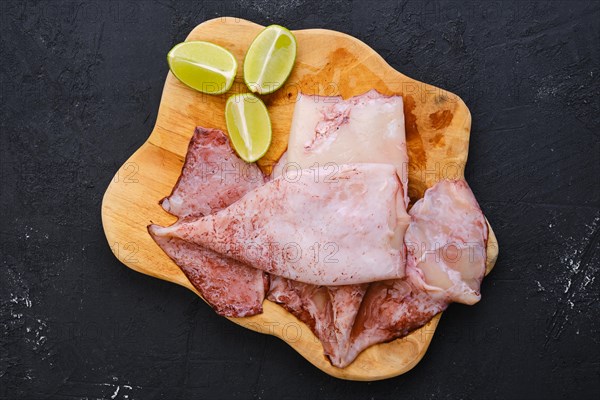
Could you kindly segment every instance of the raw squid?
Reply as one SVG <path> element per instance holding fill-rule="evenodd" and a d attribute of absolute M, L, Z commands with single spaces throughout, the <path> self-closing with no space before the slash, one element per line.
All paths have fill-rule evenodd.
<path fill-rule="evenodd" d="M 419 200 L 410 211 L 412 221 L 405 237 L 408 250 L 407 271 L 413 283 L 435 297 L 466 304 L 473 304 L 479 301 L 481 296 L 479 290 L 486 268 L 486 247 L 488 232 L 486 220 L 471 190 L 465 180 L 443 180 L 426 191 L 423 199 Z"/>
<path fill-rule="evenodd" d="M 354 163 L 389 163 L 395 166 L 403 185 L 405 203 L 408 207 L 408 160 L 406 144 L 403 105 L 402 96 L 385 96 L 374 90 L 364 94 L 344 100 L 340 97 L 311 96 L 303 94 L 299 95 L 295 106 L 290 133 L 287 155 L 288 171 L 295 166 L 302 168 L 314 168 L 320 166 Z"/>
<path fill-rule="evenodd" d="M 347 356 L 351 342 L 351 332 L 361 304 L 364 296 L 370 283 L 341 286 L 327 286 L 333 315 L 333 322 L 332 327 L 335 333 L 335 342 L 331 344 L 332 349 L 327 353 L 333 365 L 339 367 L 343 366 Z"/>
<path fill-rule="evenodd" d="M 154 234 L 179 238 L 194 243 L 270 273 L 302 282 L 323 285 L 345 285 L 403 277 L 405 258 L 403 237 L 409 221 L 403 205 L 402 186 L 391 164 L 344 164 L 333 174 L 319 168 L 316 173 L 325 178 L 315 180 L 315 175 L 307 170 L 301 170 L 293 181 L 282 176 L 250 192 L 228 208 L 201 218 L 181 220 L 171 227 L 155 229 Z"/>
<path fill-rule="evenodd" d="M 182 270 L 190 281 L 212 308 L 220 315 L 231 317 L 244 317 L 258 314 L 262 312 L 262 304 L 268 284 L 268 276 L 260 271 L 234 260 L 229 259 L 202 247 L 177 238 L 157 235 L 155 231 L 161 228 L 156 225 L 152 225 L 147 228 L 155 241 L 165 252 Z"/>
<path fill-rule="evenodd" d="M 308 284 L 272 275 L 270 287 L 267 297 L 268 299 L 281 305 L 309 327 L 322 344 L 325 355 L 329 357 L 333 365 L 337 365 L 344 359 L 350 344 L 350 333 L 363 296 L 369 284 L 334 286 L 321 286 Z M 285 152 L 274 167 L 270 178 L 274 179 L 285 173 L 288 166 Z"/>
<path fill-rule="evenodd" d="M 432 297 L 430 293 L 417 288 L 409 278 L 371 283 L 361 305 L 352 330 L 349 350 L 336 365 L 342 368 L 348 365 L 364 350 L 372 345 L 393 340 L 393 339 L 405 336 L 414 330 L 424 325 L 440 312 L 446 309 L 448 305 L 446 301 Z"/>
<path fill-rule="evenodd" d="M 352 327 L 364 294 L 369 284 L 338 286 L 322 286 L 307 284 L 277 276 L 272 274 L 270 288 L 268 294 L 268 299 L 281 305 L 309 327 L 322 344 L 325 355 L 329 357 L 333 365 L 340 366 L 344 361 L 350 345 L 350 336 Z"/>
<path fill-rule="evenodd" d="M 234 154 L 224 133 L 216 129 L 208 129 L 197 127 L 190 143 L 181 175 L 171 195 L 162 201 L 162 205 L 165 210 L 183 219 L 198 215 L 208 215 L 229 205 L 237 200 L 248 191 L 263 184 L 264 179 L 258 167 L 253 164 L 246 164 Z M 268 277 L 263 272 L 195 244 L 172 237 L 162 236 L 158 232 L 162 228 L 154 224 L 148 227 L 150 234 L 163 251 L 178 265 L 201 295 L 218 314 L 230 317 L 242 317 L 262 313 L 262 305 L 268 285 Z"/>
<path fill-rule="evenodd" d="M 273 176 L 292 174 L 299 168 L 314 168 L 318 166 L 327 166 L 334 168 L 341 164 L 353 162 L 376 162 L 393 164 L 402 180 L 405 205 L 409 202 L 407 194 L 407 158 L 402 97 L 396 96 L 386 97 L 373 90 L 363 95 L 354 97 L 345 101 L 338 97 L 311 96 L 300 94 L 295 107 L 287 153 L 282 157 L 274 169 Z M 345 363 L 346 354 L 350 345 L 350 333 L 368 284 L 326 287 L 330 300 L 323 309 L 332 310 L 326 313 L 312 313 L 311 318 L 317 321 L 318 326 L 328 326 L 327 331 L 313 329 L 323 346 L 333 365 L 339 366 Z M 281 285 L 271 289 L 269 299 L 281 303 L 302 321 L 305 316 L 303 305 L 312 301 L 304 285 L 300 290 L 296 290 L 296 282 L 290 281 L 285 285 Z M 285 301 L 292 298 L 302 300 L 304 296 L 309 297 L 298 303 L 300 312 L 286 306 Z M 284 296 L 285 290 L 292 291 L 293 295 Z M 305 321 L 310 326 L 314 327 L 315 323 Z M 274 290 L 278 296 L 271 296 Z"/>
<path fill-rule="evenodd" d="M 486 248 L 488 230 L 485 218 L 466 182 L 461 180 L 443 180 L 426 191 L 423 198 L 416 202 L 409 212 L 412 220 L 405 237 L 408 252 L 407 275 L 404 279 L 372 283 L 362 303 L 352 331 L 350 349 L 338 366 L 344 366 L 353 361 L 360 352 L 374 344 L 402 337 L 425 324 L 452 302 L 473 304 L 480 299 L 479 288 L 485 272 Z"/>
<path fill-rule="evenodd" d="M 182 175 L 171 195 L 161 203 L 166 210 L 180 217 L 179 221 L 170 227 L 149 226 L 149 231 L 157 243 L 179 265 L 202 295 L 220 315 L 247 316 L 262 312 L 262 301 L 269 285 L 266 272 L 271 273 L 268 299 L 278 303 L 310 327 L 322 344 L 333 366 L 346 367 L 368 346 L 404 336 L 425 324 L 452 302 L 472 304 L 480 299 L 479 289 L 485 270 L 487 223 L 474 197 L 465 181 L 441 181 L 426 192 L 407 214 L 407 160 L 401 97 L 387 97 L 372 91 L 347 100 L 300 95 L 294 114 L 288 151 L 274 167 L 272 176 L 265 180 L 257 166 L 238 160 L 221 131 L 198 128 L 190 145 Z"/>
<path fill-rule="evenodd" d="M 238 157 L 229 145 L 229 141 L 226 135 L 220 130 L 197 127 L 189 145 L 181 175 L 170 196 L 162 200 L 161 205 L 166 211 L 179 217 L 184 217 L 194 215 L 208 215 L 229 205 L 236 201 L 249 191 L 264 184 L 264 178 L 258 166 L 246 163 Z"/>
<path fill-rule="evenodd" d="M 323 347 L 325 355 L 342 357 L 343 353 L 338 355 L 338 348 L 334 330 L 333 311 L 329 299 L 329 295 L 326 287 L 304 283 L 288 279 L 275 275 L 271 275 L 271 284 L 267 299 L 280 304 L 287 310 L 307 325 L 319 340 Z"/>

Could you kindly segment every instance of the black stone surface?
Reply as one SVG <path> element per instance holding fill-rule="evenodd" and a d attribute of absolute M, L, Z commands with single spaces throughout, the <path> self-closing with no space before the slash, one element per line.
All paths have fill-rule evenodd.
<path fill-rule="evenodd" d="M 351 2 L 240 0 L 236 2 L 206 1 L 66 1 L 0 1 L 1 155 L 0 398 L 217 399 L 401 398 L 462 399 L 524 399 L 593 398 L 600 393 L 600 243 L 600 3 L 596 1 L 432 2 L 395 1 Z M 467 178 L 500 240 L 501 252 L 494 272 L 483 282 L 483 300 L 474 307 L 454 305 L 445 313 L 428 353 L 418 366 L 403 376 L 375 383 L 346 382 L 329 377 L 312 366 L 280 340 L 248 331 L 215 315 L 200 299 L 186 289 L 133 272 L 120 264 L 112 254 L 101 228 L 100 207 L 103 192 L 119 166 L 143 143 L 154 125 L 167 68 L 165 54 L 201 21 L 223 15 L 235 15 L 263 24 L 278 23 L 294 29 L 321 27 L 349 33 L 369 44 L 400 72 L 459 94 L 471 109 L 473 125 Z"/>

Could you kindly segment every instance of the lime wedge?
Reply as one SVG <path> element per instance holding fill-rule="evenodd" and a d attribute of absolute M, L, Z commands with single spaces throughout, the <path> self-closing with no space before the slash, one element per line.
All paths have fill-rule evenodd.
<path fill-rule="evenodd" d="M 254 40 L 250 46 L 245 57 L 243 68 L 244 68 L 244 79 L 247 86 L 253 92 L 261 94 L 266 94 L 274 92 L 283 85 L 291 72 L 296 56 L 296 40 L 293 34 L 287 29 L 278 25 L 271 25 L 264 29 Z"/>
<path fill-rule="evenodd" d="M 260 99 L 249 93 L 231 95 L 227 101 L 225 110 L 226 122 L 229 135 L 234 148 L 238 155 L 246 162 L 254 162 L 263 156 L 267 151 L 270 145 L 272 135 L 270 119 L 266 106 Z"/>
<path fill-rule="evenodd" d="M 223 48 L 212 43 L 200 41 L 182 42 L 172 48 L 167 57 L 168 62 L 171 72 L 182 82 L 188 86 L 203 93 L 214 94 L 221 94 L 230 89 L 233 83 L 237 69 L 237 62 L 234 56 L 230 52 Z"/>

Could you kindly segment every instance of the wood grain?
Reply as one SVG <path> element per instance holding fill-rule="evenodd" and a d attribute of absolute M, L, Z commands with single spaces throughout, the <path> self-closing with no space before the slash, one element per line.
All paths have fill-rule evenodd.
<path fill-rule="evenodd" d="M 403 95 L 409 160 L 409 195 L 413 201 L 421 198 L 425 190 L 443 178 L 463 178 L 468 153 L 471 118 L 469 110 L 459 96 L 407 77 L 392 68 L 373 50 L 356 38 L 329 30 L 311 29 L 294 31 L 298 44 L 297 62 L 286 86 L 273 94 L 263 97 L 272 119 L 273 143 L 267 154 L 258 163 L 266 173 L 286 149 L 296 94 L 300 91 L 307 94 L 352 96 L 361 94 L 373 88 L 384 94 Z M 169 194 L 180 173 L 189 140 L 196 126 L 213 127 L 226 131 L 224 109 L 227 97 L 233 93 L 246 92 L 241 75 L 243 57 L 250 43 L 263 27 L 241 19 L 227 17 L 206 21 L 191 32 L 186 40 L 207 40 L 231 50 L 238 61 L 238 75 L 231 91 L 222 96 L 210 96 L 191 90 L 168 73 L 155 127 L 149 138 L 116 173 L 104 196 L 102 206 L 102 221 L 108 242 L 118 259 L 136 271 L 185 286 L 198 294 L 182 272 L 162 251 L 147 234 L 146 227 L 150 222 L 168 226 L 177 219 L 161 209 L 157 201 Z M 371 347 L 364 352 L 349 366 L 343 369 L 333 367 L 323 355 L 322 347 L 310 329 L 278 305 L 265 300 L 263 314 L 247 318 L 231 318 L 233 322 L 252 330 L 277 336 L 285 341 L 316 367 L 335 377 L 353 380 L 379 380 L 399 375 L 413 368 L 424 355 L 431 341 L 441 315 L 407 337 Z M 488 248 L 487 271 L 492 269 L 498 254 L 498 244 L 491 227 Z"/>

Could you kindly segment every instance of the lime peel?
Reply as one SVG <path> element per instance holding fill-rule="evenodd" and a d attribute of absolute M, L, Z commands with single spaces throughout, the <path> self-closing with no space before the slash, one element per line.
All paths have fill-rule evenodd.
<path fill-rule="evenodd" d="M 200 41 L 189 41 L 178 44 L 171 49 L 167 56 L 167 60 L 171 71 L 181 82 L 190 87 L 201 92 L 211 94 L 222 94 L 229 90 L 233 84 L 237 69 L 237 61 L 233 55 L 229 51 L 222 47 L 213 43 Z"/>
<path fill-rule="evenodd" d="M 280 88 L 285 82 L 289 76 L 293 68 L 295 62 L 297 45 L 295 37 L 289 30 L 279 25 L 270 25 L 260 32 L 251 44 L 244 59 L 244 80 L 250 91 L 261 94 L 268 94 L 273 92 Z M 272 86 L 264 87 L 265 82 L 274 83 Z M 281 38 L 287 38 L 287 43 L 282 43 Z"/>
<path fill-rule="evenodd" d="M 267 68 L 268 63 L 266 61 L 262 66 L 260 74 L 257 80 L 257 84 L 260 88 L 261 87 L 263 82 L 265 72 Z M 268 59 L 272 56 L 277 40 L 281 35 L 281 31 L 277 31 L 277 35 L 274 39 L 272 44 L 267 54 L 266 55 L 266 59 Z"/>
<path fill-rule="evenodd" d="M 250 93 L 244 93 L 230 96 L 226 103 L 225 113 L 227 128 L 232 145 L 237 154 L 246 162 L 254 162 L 261 158 L 267 151 L 271 143 L 272 135 L 271 124 L 268 111 L 264 103 L 257 97 Z"/>
<path fill-rule="evenodd" d="M 237 115 L 237 120 L 240 126 L 241 136 L 247 149 L 248 153 L 252 153 L 252 144 L 248 130 L 247 124 L 244 116 L 244 112 L 245 106 L 244 108 L 245 101 L 237 102 L 238 107 L 233 107 Z"/>

